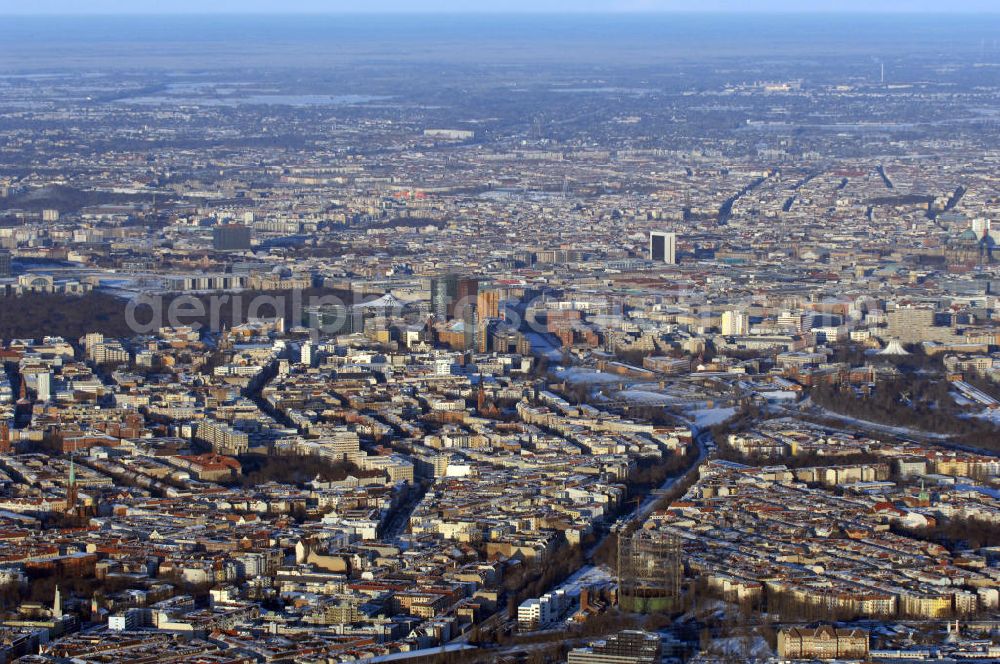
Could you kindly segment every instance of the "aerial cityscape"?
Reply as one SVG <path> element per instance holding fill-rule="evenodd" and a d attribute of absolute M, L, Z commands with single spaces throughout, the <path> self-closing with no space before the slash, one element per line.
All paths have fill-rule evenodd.
<path fill-rule="evenodd" d="M 1000 13 L 861 13 L 460 13 L 76 15 L 47 0 L 0 17 L 0 663 L 433 663 L 1000 662 Z"/>

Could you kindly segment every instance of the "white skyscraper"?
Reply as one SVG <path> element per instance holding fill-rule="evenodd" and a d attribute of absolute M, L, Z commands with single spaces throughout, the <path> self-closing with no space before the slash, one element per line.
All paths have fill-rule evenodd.
<path fill-rule="evenodd" d="M 49 401 L 51 394 L 51 377 L 49 373 L 45 372 L 36 375 L 36 391 L 38 401 L 45 402 Z"/>
<path fill-rule="evenodd" d="M 307 341 L 308 342 L 303 343 L 300 350 L 300 363 L 311 367 L 312 361 L 312 348 L 311 343 Z"/>
<path fill-rule="evenodd" d="M 649 242 L 649 259 L 654 262 L 661 262 L 669 264 L 676 264 L 676 233 L 658 232 L 655 231 L 650 233 Z"/>
<path fill-rule="evenodd" d="M 744 335 L 749 333 L 749 318 L 747 314 L 739 311 L 727 311 L 722 313 L 721 322 L 722 334 L 725 336 L 737 336 Z"/>

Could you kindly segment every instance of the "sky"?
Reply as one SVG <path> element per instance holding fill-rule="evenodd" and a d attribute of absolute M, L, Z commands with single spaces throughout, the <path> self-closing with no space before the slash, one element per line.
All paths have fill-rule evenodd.
<path fill-rule="evenodd" d="M 21 0 L 0 0 L 0 15 L 65 14 L 222 14 L 271 13 L 276 14 L 299 13 L 370 13 L 501 12 L 524 13 L 553 12 L 665 12 L 688 11 L 772 12 L 961 12 L 965 13 L 1000 12 L 997 0 L 826 0 L 655 0 L 367 0 L 363 3 L 356 0 Z"/>

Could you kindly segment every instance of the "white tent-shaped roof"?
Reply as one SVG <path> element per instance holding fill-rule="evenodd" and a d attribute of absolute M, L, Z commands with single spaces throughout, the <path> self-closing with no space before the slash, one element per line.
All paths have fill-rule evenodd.
<path fill-rule="evenodd" d="M 356 305 L 356 307 L 367 308 L 377 308 L 381 309 L 388 308 L 401 308 L 404 306 L 402 301 L 397 298 L 390 293 L 387 293 L 381 297 L 368 302 Z"/>
<path fill-rule="evenodd" d="M 911 354 L 904 349 L 899 340 L 893 339 L 887 344 L 885 348 L 878 352 L 879 355 L 888 355 L 905 356 Z"/>

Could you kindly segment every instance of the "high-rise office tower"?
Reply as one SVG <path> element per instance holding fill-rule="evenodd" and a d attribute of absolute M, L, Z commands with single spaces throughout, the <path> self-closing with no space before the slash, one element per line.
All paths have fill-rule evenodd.
<path fill-rule="evenodd" d="M 467 277 L 457 278 L 456 284 L 455 297 L 450 315 L 455 318 L 467 318 L 466 310 L 475 307 L 477 302 L 479 281 L 475 278 Z"/>
<path fill-rule="evenodd" d="M 12 274 L 12 257 L 9 251 L 0 249 L 0 278 L 9 278 Z"/>
<path fill-rule="evenodd" d="M 43 372 L 36 375 L 36 388 L 37 400 L 41 402 L 47 402 L 51 397 L 51 375 L 47 372 Z"/>
<path fill-rule="evenodd" d="M 478 294 L 478 279 L 470 277 L 462 277 L 453 273 L 431 279 L 431 312 L 440 319 L 466 318 L 465 309 L 475 307 Z"/>
<path fill-rule="evenodd" d="M 462 316 L 464 328 L 464 348 L 467 350 L 474 350 L 477 348 L 478 324 L 478 318 L 475 303 L 464 305 L 455 311 Z"/>
<path fill-rule="evenodd" d="M 364 331 L 364 314 L 366 310 L 364 307 L 355 307 L 340 303 L 306 308 L 306 323 L 311 329 L 316 330 L 325 335 L 345 335 Z"/>
<path fill-rule="evenodd" d="M 747 314 L 739 311 L 727 311 L 722 313 L 721 322 L 721 331 L 724 336 L 737 336 L 749 334 L 749 318 Z"/>
<path fill-rule="evenodd" d="M 239 225 L 220 225 L 213 228 L 213 248 L 218 251 L 234 251 L 249 250 L 251 247 L 251 229 L 245 226 Z"/>
<path fill-rule="evenodd" d="M 484 289 L 479 291 L 477 299 L 477 310 L 480 321 L 492 318 L 499 318 L 500 306 L 500 291 L 493 289 Z"/>
<path fill-rule="evenodd" d="M 655 231 L 650 233 L 649 242 L 649 257 L 652 262 L 661 262 L 669 264 L 676 264 L 676 233 L 658 232 Z"/>
<path fill-rule="evenodd" d="M 447 317 L 450 300 L 449 290 L 449 281 L 453 279 L 455 275 L 448 275 L 441 277 L 431 278 L 431 311 L 436 318 L 443 320 Z"/>

